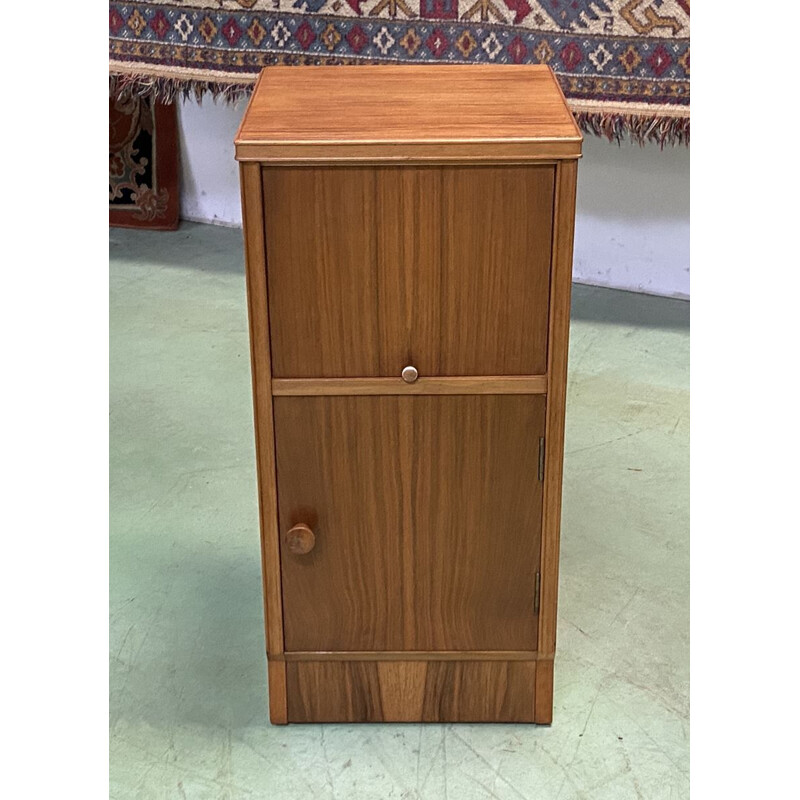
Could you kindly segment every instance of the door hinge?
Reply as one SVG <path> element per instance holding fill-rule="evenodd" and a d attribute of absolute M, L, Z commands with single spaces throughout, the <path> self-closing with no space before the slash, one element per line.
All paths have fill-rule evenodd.
<path fill-rule="evenodd" d="M 540 606 L 541 580 L 541 576 L 540 572 L 537 572 L 535 578 L 534 608 L 534 613 L 538 615 Z"/>
<path fill-rule="evenodd" d="M 540 436 L 539 441 L 539 447 L 538 470 L 538 479 L 543 482 L 544 479 L 545 451 L 545 438 Z"/>

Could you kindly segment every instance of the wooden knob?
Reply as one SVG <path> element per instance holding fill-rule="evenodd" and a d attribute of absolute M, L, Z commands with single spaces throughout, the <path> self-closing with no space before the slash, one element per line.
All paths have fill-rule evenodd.
<path fill-rule="evenodd" d="M 308 553 L 315 547 L 315 535 L 309 526 L 301 523 L 292 527 L 285 535 L 285 542 L 287 547 L 292 554 L 303 555 Z"/>

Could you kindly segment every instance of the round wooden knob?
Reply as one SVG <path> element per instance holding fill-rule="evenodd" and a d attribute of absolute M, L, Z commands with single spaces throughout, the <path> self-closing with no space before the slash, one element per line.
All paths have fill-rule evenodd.
<path fill-rule="evenodd" d="M 303 555 L 308 553 L 315 547 L 315 535 L 309 526 L 301 523 L 292 527 L 285 535 L 285 542 L 287 547 L 292 554 Z"/>
<path fill-rule="evenodd" d="M 407 366 L 402 369 L 401 376 L 404 381 L 408 383 L 412 383 L 416 381 L 418 377 L 418 373 L 417 369 L 413 366 Z"/>

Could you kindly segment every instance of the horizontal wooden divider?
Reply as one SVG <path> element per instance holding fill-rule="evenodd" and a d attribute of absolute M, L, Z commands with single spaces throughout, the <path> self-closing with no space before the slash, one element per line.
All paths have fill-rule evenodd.
<path fill-rule="evenodd" d="M 293 651 L 269 656 L 271 660 L 288 661 L 526 661 L 553 660 L 554 654 L 539 653 L 535 651 L 514 650 L 500 651 L 410 651 Z"/>
<path fill-rule="evenodd" d="M 500 376 L 478 377 L 472 376 L 440 377 L 423 377 L 410 384 L 398 377 L 362 378 L 281 378 L 272 380 L 272 395 L 278 396 L 384 395 L 438 395 L 481 394 L 547 394 L 547 375 L 531 375 L 527 376 Z"/>

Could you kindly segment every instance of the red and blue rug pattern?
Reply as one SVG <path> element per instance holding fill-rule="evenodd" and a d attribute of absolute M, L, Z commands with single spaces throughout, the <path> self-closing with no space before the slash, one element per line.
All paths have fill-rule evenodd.
<path fill-rule="evenodd" d="M 233 99 L 248 92 L 260 69 L 271 64 L 356 63 L 414 63 L 549 64 L 556 74 L 583 129 L 618 139 L 630 134 L 634 139 L 667 142 L 689 141 L 689 0 L 378 0 L 201 0 L 189 7 L 177 2 L 110 3 L 109 25 L 112 92 L 134 91 L 171 99 L 179 93 L 199 95 L 207 91 Z"/>
<path fill-rule="evenodd" d="M 127 96 L 109 99 L 109 225 L 120 227 L 136 227 L 163 230 L 175 230 L 179 223 L 179 213 L 177 131 L 176 107 L 158 102 L 152 97 Z"/>

